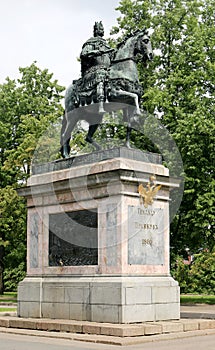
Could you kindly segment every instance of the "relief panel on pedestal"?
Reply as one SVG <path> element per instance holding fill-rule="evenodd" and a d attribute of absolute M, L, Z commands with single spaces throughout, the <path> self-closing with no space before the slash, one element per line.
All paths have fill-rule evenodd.
<path fill-rule="evenodd" d="M 49 215 L 49 266 L 71 266 L 94 265 L 98 265 L 98 226 L 97 209 L 92 209 L 90 210 L 80 210 L 76 211 L 52 214 Z"/>

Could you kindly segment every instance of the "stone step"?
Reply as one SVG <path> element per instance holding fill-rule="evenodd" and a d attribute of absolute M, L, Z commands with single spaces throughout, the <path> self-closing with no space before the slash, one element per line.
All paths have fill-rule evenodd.
<path fill-rule="evenodd" d="M 111 336 L 124 338 L 129 337 L 138 337 L 172 333 L 177 333 L 202 330 L 215 329 L 215 320 L 197 319 L 181 319 L 178 321 L 169 321 L 149 322 L 133 324 L 120 324 L 102 323 L 83 321 L 56 319 L 48 319 L 22 318 L 7 316 L 0 316 L 0 327 L 22 329 L 45 331 L 68 332 L 66 333 L 85 334 Z"/>

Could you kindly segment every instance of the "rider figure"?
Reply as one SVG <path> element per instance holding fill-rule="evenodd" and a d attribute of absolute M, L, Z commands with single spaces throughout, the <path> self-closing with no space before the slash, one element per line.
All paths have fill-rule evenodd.
<path fill-rule="evenodd" d="M 94 36 L 87 40 L 83 47 L 80 55 L 81 63 L 81 69 L 83 85 L 85 90 L 91 90 L 96 85 L 97 98 L 100 104 L 99 107 L 99 112 L 103 113 L 103 101 L 105 100 L 104 91 L 104 84 L 107 74 L 107 70 L 111 63 L 111 59 L 114 50 L 110 48 L 105 39 L 103 38 L 104 34 L 104 28 L 102 22 L 95 22 L 94 27 Z"/>

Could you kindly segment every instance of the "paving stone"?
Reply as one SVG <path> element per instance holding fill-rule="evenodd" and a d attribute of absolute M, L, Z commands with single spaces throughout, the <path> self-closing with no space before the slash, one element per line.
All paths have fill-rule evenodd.
<path fill-rule="evenodd" d="M 101 327 L 97 325 L 93 324 L 92 325 L 90 324 L 85 324 L 87 325 L 83 325 L 83 333 L 89 334 L 93 334 L 100 335 L 101 333 Z"/>
<path fill-rule="evenodd" d="M 147 335 L 161 334 L 162 332 L 162 326 L 158 324 L 144 324 L 144 334 Z"/>
<path fill-rule="evenodd" d="M 140 336 L 144 335 L 144 325 L 113 325 L 108 324 L 110 325 L 105 325 L 101 326 L 101 334 L 103 335 L 107 335 L 121 337 L 127 337 Z"/>
<path fill-rule="evenodd" d="M 198 320 L 191 319 L 190 321 L 190 319 L 184 320 L 185 319 L 181 320 L 181 321 L 183 325 L 183 331 L 185 332 L 190 331 L 194 331 L 199 329 L 199 324 Z"/>
<path fill-rule="evenodd" d="M 48 322 L 43 320 L 39 320 L 41 321 L 37 321 L 36 324 L 36 329 L 39 330 L 43 330 L 41 331 L 46 330 L 47 332 L 48 328 Z"/>
<path fill-rule="evenodd" d="M 0 321 L 0 327 L 7 327 L 8 329 L 9 325 L 9 319 L 7 318 L 1 318 Z"/>
<path fill-rule="evenodd" d="M 169 321 L 164 322 L 166 321 L 162 322 L 155 322 L 159 325 L 161 325 L 162 329 L 162 333 L 167 333 L 182 332 L 183 330 L 183 324 L 179 322 Z"/>
<path fill-rule="evenodd" d="M 31 329 L 36 329 L 36 322 L 34 320 L 24 319 L 20 319 L 16 318 L 18 319 L 13 319 L 9 320 L 9 326 L 10 328 L 14 328 Z"/>
<path fill-rule="evenodd" d="M 73 340 L 96 343 L 104 344 L 117 345 L 123 345 L 123 339 L 119 337 L 110 336 L 100 335 L 81 334 L 80 334 L 76 334 L 78 335 L 74 335 Z"/>
<path fill-rule="evenodd" d="M 215 320 L 199 319 L 182 319 L 179 321 L 170 321 L 148 322 L 137 324 L 119 324 L 103 323 L 84 321 L 65 320 L 59 319 L 54 320 L 37 318 L 33 319 L 13 317 L 0 317 L 0 325 L 4 332 L 9 332 L 27 334 L 32 334 L 34 333 L 38 335 L 46 334 L 47 337 L 53 337 L 65 339 L 70 339 L 98 343 L 118 345 L 129 345 L 147 342 L 157 338 L 167 336 L 172 339 L 184 337 L 188 337 L 198 335 L 214 334 L 215 330 Z"/>
<path fill-rule="evenodd" d="M 199 323 L 199 329 L 202 330 L 207 329 L 211 329 L 215 328 L 215 320 L 207 320 L 203 319 L 205 320 L 200 320 Z"/>
<path fill-rule="evenodd" d="M 60 326 L 60 330 L 61 332 L 78 333 L 82 333 L 83 331 L 83 326 L 81 324 L 73 323 L 69 322 L 71 323 L 62 323 Z"/>
<path fill-rule="evenodd" d="M 56 323 L 55 321 L 50 321 L 52 322 L 46 323 L 47 329 L 45 330 L 50 331 L 60 331 L 61 325 L 60 323 Z M 44 331 L 44 328 L 43 329 Z"/>

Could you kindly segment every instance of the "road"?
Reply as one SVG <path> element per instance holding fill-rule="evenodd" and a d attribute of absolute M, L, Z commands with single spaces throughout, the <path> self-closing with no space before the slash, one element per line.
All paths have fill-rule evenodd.
<path fill-rule="evenodd" d="M 194 348 L 196 350 L 214 350 L 215 346 L 215 334 L 208 335 L 202 336 L 197 336 L 190 338 L 186 338 L 180 339 L 151 342 L 137 345 L 126 346 L 118 346 L 99 344 L 80 342 L 69 340 L 57 339 L 45 338 L 33 336 L 28 336 L 18 335 L 12 334 L 0 333 L 0 350 L 68 350 L 122 350 L 171 350 L 190 350 L 190 348 Z"/>

